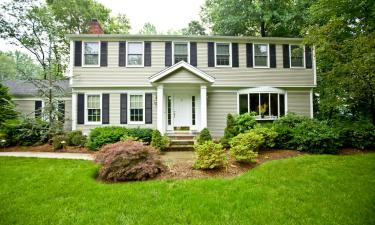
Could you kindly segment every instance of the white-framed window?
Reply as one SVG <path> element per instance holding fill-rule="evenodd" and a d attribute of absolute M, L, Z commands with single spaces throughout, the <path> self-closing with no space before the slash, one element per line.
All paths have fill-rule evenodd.
<path fill-rule="evenodd" d="M 138 94 L 134 93 L 135 94 L 129 94 L 128 105 L 128 109 L 129 123 L 138 124 L 142 124 L 144 123 L 145 115 L 145 96 L 142 92 L 142 94 Z"/>
<path fill-rule="evenodd" d="M 254 44 L 253 47 L 253 55 L 254 59 L 253 60 L 254 64 L 254 68 L 268 68 L 269 66 L 269 45 L 267 44 Z"/>
<path fill-rule="evenodd" d="M 240 114 L 251 112 L 255 112 L 257 120 L 273 120 L 285 115 L 286 108 L 285 93 L 240 93 L 238 96 L 238 103 L 239 105 L 238 109 Z"/>
<path fill-rule="evenodd" d="M 180 62 L 180 61 L 184 61 L 188 63 L 189 63 L 189 54 L 190 56 L 189 43 L 187 42 L 174 42 L 173 47 L 173 54 L 174 60 L 173 58 L 174 64 Z"/>
<path fill-rule="evenodd" d="M 215 43 L 215 63 L 216 67 L 230 67 L 231 65 L 231 44 L 229 43 Z"/>
<path fill-rule="evenodd" d="M 102 108 L 101 95 L 99 94 L 87 94 L 86 97 L 86 119 L 88 124 L 93 123 L 101 123 L 101 112 Z"/>
<path fill-rule="evenodd" d="M 83 66 L 90 67 L 96 67 L 100 66 L 99 61 L 100 63 L 100 42 L 83 42 L 83 52 L 82 56 Z"/>
<path fill-rule="evenodd" d="M 127 42 L 127 49 L 126 47 L 127 54 L 127 58 L 126 63 L 127 67 L 143 67 L 144 65 L 144 43 L 142 42 Z"/>
<path fill-rule="evenodd" d="M 289 45 L 290 65 L 291 68 L 304 68 L 305 66 L 304 48 L 304 46 L 296 45 Z"/>

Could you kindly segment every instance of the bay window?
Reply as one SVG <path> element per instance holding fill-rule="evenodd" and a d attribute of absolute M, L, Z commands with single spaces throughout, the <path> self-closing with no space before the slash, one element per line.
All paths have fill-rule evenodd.
<path fill-rule="evenodd" d="M 295 45 L 290 45 L 290 67 L 292 68 L 304 67 L 304 50 L 303 46 Z"/>
<path fill-rule="evenodd" d="M 83 57 L 84 58 L 83 63 L 84 61 L 84 66 L 99 66 L 99 58 L 100 46 L 99 42 L 84 42 L 84 46 Z"/>
<path fill-rule="evenodd" d="M 268 44 L 254 44 L 254 67 L 261 67 L 259 68 L 269 67 L 269 51 Z"/>
<path fill-rule="evenodd" d="M 230 66 L 230 44 L 228 43 L 216 43 L 216 66 Z"/>
<path fill-rule="evenodd" d="M 144 122 L 144 95 L 142 94 L 132 94 L 130 95 L 129 96 L 129 112 L 130 122 Z"/>
<path fill-rule="evenodd" d="M 127 53 L 127 66 L 130 67 L 142 67 L 143 65 L 143 50 L 144 52 L 143 46 L 143 42 L 128 42 Z"/>
<path fill-rule="evenodd" d="M 250 112 L 254 112 L 258 120 L 259 119 L 275 119 L 281 116 L 285 115 L 285 94 L 281 93 L 241 93 L 238 100 L 239 104 L 239 114 L 247 113 Z"/>
<path fill-rule="evenodd" d="M 189 57 L 188 44 L 189 43 L 174 43 L 174 63 L 179 63 L 177 62 L 183 61 L 188 62 Z"/>
<path fill-rule="evenodd" d="M 87 95 L 87 121 L 90 122 L 98 122 L 98 124 L 101 120 L 101 95 Z"/>

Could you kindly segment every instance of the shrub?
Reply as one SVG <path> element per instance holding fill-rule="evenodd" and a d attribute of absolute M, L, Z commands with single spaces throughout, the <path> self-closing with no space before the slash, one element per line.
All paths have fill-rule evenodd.
<path fill-rule="evenodd" d="M 264 126 L 258 125 L 256 125 L 251 131 L 262 136 L 264 140 L 264 142 L 261 147 L 264 149 L 269 148 L 273 148 L 275 145 L 275 141 L 278 135 L 274 128 L 272 127 L 269 128 Z"/>
<path fill-rule="evenodd" d="M 64 143 L 63 143 L 64 141 L 66 145 L 66 136 L 64 135 L 57 135 L 52 138 L 52 145 L 54 150 L 58 150 L 63 149 L 64 145 Z"/>
<path fill-rule="evenodd" d="M 313 119 L 309 119 L 303 121 L 295 126 L 292 132 L 293 139 L 290 142 L 291 147 L 296 150 L 314 153 L 321 153 L 336 154 L 338 150 L 342 143 L 339 134 L 336 129 L 329 126 L 326 121 L 320 121 Z"/>
<path fill-rule="evenodd" d="M 230 150 L 231 155 L 238 161 L 240 162 L 244 162 L 249 163 L 254 162 L 257 156 L 257 152 L 264 142 L 264 139 L 262 135 L 258 134 L 253 131 L 248 131 L 250 132 L 240 134 L 233 138 L 230 142 L 231 149 Z"/>
<path fill-rule="evenodd" d="M 207 141 L 211 141 L 212 139 L 211 135 L 208 129 L 209 128 L 204 128 L 200 133 L 197 138 L 197 142 L 198 144 L 202 144 L 206 142 Z"/>
<path fill-rule="evenodd" d="M 153 129 L 147 128 L 128 128 L 126 133 L 128 137 L 129 136 L 136 138 L 137 140 L 141 140 L 141 141 L 146 143 L 149 144 L 151 143 L 152 137 Z"/>
<path fill-rule="evenodd" d="M 340 137 L 343 142 L 343 145 L 347 147 L 352 147 L 360 149 L 368 149 L 375 148 L 375 126 L 373 125 L 368 121 L 358 121 L 354 122 L 350 121 L 352 122 L 340 122 L 337 124 L 335 124 L 338 129 L 340 133 Z"/>
<path fill-rule="evenodd" d="M 129 136 L 126 134 L 120 138 L 120 141 L 126 141 L 130 140 L 134 141 L 138 141 L 138 139 L 134 137 L 130 136 Z"/>
<path fill-rule="evenodd" d="M 196 160 L 194 166 L 197 169 L 211 169 L 220 168 L 226 166 L 228 161 L 225 153 L 223 149 L 221 144 L 217 144 L 210 140 L 202 144 L 194 145 L 195 152 L 196 156 Z"/>
<path fill-rule="evenodd" d="M 81 147 L 85 146 L 85 145 L 87 141 L 87 137 L 81 133 L 83 132 L 79 130 L 75 130 L 77 131 L 72 131 L 67 133 L 66 136 L 66 145 L 71 146 L 77 146 Z"/>
<path fill-rule="evenodd" d="M 226 125 L 226 127 L 224 131 L 224 135 L 221 139 L 220 141 L 224 148 L 228 148 L 230 147 L 229 142 L 232 138 L 236 136 L 238 133 L 236 130 L 235 123 L 236 125 L 235 117 L 231 114 L 227 114 Z"/>
<path fill-rule="evenodd" d="M 106 144 L 109 144 L 114 143 L 120 141 L 120 138 L 126 134 L 127 134 L 127 128 L 123 127 L 109 126 L 105 126 L 107 127 L 99 127 L 92 129 L 88 138 L 87 145 L 88 148 L 92 150 L 96 150 L 102 146 Z"/>
<path fill-rule="evenodd" d="M 135 141 L 128 140 L 128 141 L 105 145 L 95 155 L 95 162 L 102 164 L 101 168 L 98 175 L 100 179 L 112 182 L 125 181 L 144 180 L 156 177 L 160 173 L 166 169 L 159 158 L 155 149 L 149 146 L 144 145 L 144 143 Z"/>
<path fill-rule="evenodd" d="M 235 127 L 234 129 L 239 133 L 244 133 L 249 130 L 253 128 L 257 123 L 255 118 L 255 114 L 252 112 L 250 113 L 245 113 L 240 115 L 236 117 L 235 122 Z"/>
<path fill-rule="evenodd" d="M 158 130 L 154 130 L 152 134 L 152 137 L 151 146 L 161 151 L 165 150 L 165 149 L 169 146 L 170 142 L 169 138 L 166 136 L 162 136 L 161 134 Z"/>

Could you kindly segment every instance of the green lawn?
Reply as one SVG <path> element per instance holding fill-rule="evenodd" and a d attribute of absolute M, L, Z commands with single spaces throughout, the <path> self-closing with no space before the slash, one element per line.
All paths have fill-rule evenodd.
<path fill-rule="evenodd" d="M 267 162 L 239 177 L 230 179 L 218 179 L 138 182 L 117 184 L 106 184 L 97 182 L 94 178 L 97 168 L 89 161 L 0 157 L 0 224 L 7 224 L 165 224 L 283 224 L 375 224 L 375 154 L 351 156 L 307 155 L 295 158 Z"/>

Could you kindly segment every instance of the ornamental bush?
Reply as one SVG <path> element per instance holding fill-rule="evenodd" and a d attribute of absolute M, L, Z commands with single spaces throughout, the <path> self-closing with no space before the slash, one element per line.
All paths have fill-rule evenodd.
<path fill-rule="evenodd" d="M 227 114 L 226 125 L 226 127 L 224 131 L 224 135 L 221 139 L 220 141 L 222 145 L 224 148 L 228 148 L 230 147 L 229 142 L 232 138 L 236 136 L 238 133 L 236 130 L 235 124 L 236 124 L 235 118 L 236 117 L 231 114 Z"/>
<path fill-rule="evenodd" d="M 198 144 L 202 144 L 206 142 L 207 141 L 211 141 L 212 139 L 212 137 L 208 129 L 209 128 L 204 128 L 200 133 L 197 138 L 197 142 Z"/>
<path fill-rule="evenodd" d="M 88 139 L 87 143 L 87 147 L 92 150 L 96 150 L 103 146 L 103 145 L 108 144 L 114 143 L 120 141 L 121 137 L 127 134 L 127 128 L 123 127 L 115 126 L 107 126 L 103 127 L 98 127 L 91 130 Z"/>
<path fill-rule="evenodd" d="M 102 165 L 99 172 L 98 177 L 102 180 L 112 182 L 144 180 L 156 177 L 159 173 L 163 172 L 166 168 L 162 163 L 155 149 L 149 146 L 146 146 L 145 143 L 129 140 L 128 141 L 105 145 L 95 155 L 95 162 L 96 162 Z"/>
<path fill-rule="evenodd" d="M 154 130 L 152 134 L 152 137 L 151 146 L 158 150 L 163 151 L 169 146 L 170 142 L 169 138 L 166 136 L 162 136 L 159 130 Z"/>
<path fill-rule="evenodd" d="M 338 128 L 338 129 L 340 133 L 340 137 L 343 141 L 343 145 L 346 147 L 351 147 L 359 149 L 371 149 L 375 148 L 375 126 L 368 121 L 364 120 L 359 120 L 361 121 L 354 121 L 356 122 L 350 121 L 351 122 L 345 121 L 343 122 L 341 121 L 334 125 Z"/>
<path fill-rule="evenodd" d="M 81 133 L 83 132 L 79 130 L 75 130 L 77 131 L 72 131 L 67 133 L 66 136 L 66 145 L 69 146 L 77 146 L 81 147 L 85 146 L 85 145 L 87 141 L 87 137 Z"/>
<path fill-rule="evenodd" d="M 249 163 L 254 162 L 258 154 L 257 153 L 260 148 L 264 143 L 264 139 L 262 135 L 258 134 L 251 130 L 252 131 L 250 131 L 246 133 L 242 133 L 233 138 L 230 142 L 231 149 L 230 150 L 231 155 L 237 160 L 235 161 Z"/>
<path fill-rule="evenodd" d="M 54 150 L 58 150 L 63 149 L 64 145 L 64 143 L 63 143 L 64 141 L 66 145 L 66 136 L 64 135 L 55 135 L 52 139 L 52 145 Z"/>
<path fill-rule="evenodd" d="M 136 138 L 136 139 L 146 143 L 149 144 L 151 143 L 152 137 L 153 129 L 147 128 L 128 128 L 126 134 L 126 135 L 131 137 Z"/>
<path fill-rule="evenodd" d="M 257 123 L 254 112 L 250 112 L 252 113 L 245 113 L 240 115 L 235 118 L 235 125 L 234 130 L 237 131 L 237 135 L 239 133 L 244 133 L 247 131 L 248 131 L 254 127 Z"/>
<path fill-rule="evenodd" d="M 217 144 L 215 143 L 211 140 L 210 140 L 200 144 L 194 145 L 195 152 L 196 158 L 194 166 L 197 169 L 212 169 L 225 167 L 227 165 L 228 161 L 225 151 L 223 149 L 221 144 Z"/>

